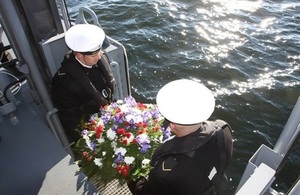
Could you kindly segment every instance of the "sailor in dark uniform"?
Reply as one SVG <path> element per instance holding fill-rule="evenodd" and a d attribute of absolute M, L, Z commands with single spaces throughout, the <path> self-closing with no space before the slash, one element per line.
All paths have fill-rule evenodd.
<path fill-rule="evenodd" d="M 169 122 L 169 127 L 176 136 L 172 139 L 164 143 L 153 155 L 151 161 L 152 170 L 147 178 L 141 177 L 135 181 L 128 182 L 128 186 L 131 192 L 135 195 L 205 195 L 218 194 L 220 191 L 220 184 L 224 177 L 224 172 L 230 162 L 232 155 L 232 134 L 230 126 L 224 120 L 207 121 L 213 112 L 215 105 L 214 97 L 209 89 L 199 83 L 190 80 L 182 79 L 171 82 L 166 85 L 158 92 L 156 102 L 161 113 Z"/>
<path fill-rule="evenodd" d="M 103 30 L 96 25 L 88 24 L 77 24 L 69 29 L 66 33 L 65 38 L 66 44 L 72 50 L 66 54 L 60 68 L 52 79 L 52 95 L 54 106 L 59 110 L 58 114 L 63 127 L 65 130 L 70 142 L 77 141 L 80 137 L 80 133 L 76 129 L 80 123 L 81 120 L 87 120 L 91 114 L 99 112 L 100 107 L 111 102 L 116 83 L 109 65 L 108 57 L 101 51 L 101 47 L 105 38 L 105 34 Z"/>

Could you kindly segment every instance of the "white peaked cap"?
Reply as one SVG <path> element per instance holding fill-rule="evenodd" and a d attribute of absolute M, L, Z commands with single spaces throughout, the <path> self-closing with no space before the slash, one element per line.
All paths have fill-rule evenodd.
<path fill-rule="evenodd" d="M 89 24 L 77 24 L 73 26 L 66 32 L 65 36 L 65 40 L 68 47 L 74 51 L 79 52 L 91 52 L 96 50 L 100 48 L 102 45 L 105 38 L 105 34 L 103 30 L 99 27 L 95 25 Z"/>
<path fill-rule="evenodd" d="M 190 80 L 185 79 L 181 79 L 170 82 L 161 88 L 158 93 L 156 99 L 157 105 L 160 112 L 166 119 L 174 123 L 185 125 L 189 125 L 198 123 L 202 122 L 206 120 L 210 117 L 214 110 L 215 106 L 215 101 L 214 97 L 212 93 L 208 88 L 201 84 L 197 82 Z"/>

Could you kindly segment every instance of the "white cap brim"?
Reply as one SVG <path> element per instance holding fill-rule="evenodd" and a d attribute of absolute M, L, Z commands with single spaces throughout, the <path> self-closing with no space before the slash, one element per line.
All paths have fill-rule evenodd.
<path fill-rule="evenodd" d="M 186 125 L 196 124 L 202 122 L 206 120 L 210 117 L 214 110 L 215 106 L 215 101 L 214 97 L 212 93 L 208 88 L 201 84 L 197 82 L 191 80 L 183 79 L 179 79 L 171 82 L 162 87 L 159 91 L 156 98 L 157 105 L 162 115 L 168 120 L 174 123 Z"/>
<path fill-rule="evenodd" d="M 102 45 L 105 38 L 105 34 L 103 30 L 99 27 L 95 25 L 89 24 L 77 24 L 73 26 L 66 32 L 65 36 L 65 40 L 68 47 L 74 51 L 79 52 L 91 52 L 101 48 Z"/>

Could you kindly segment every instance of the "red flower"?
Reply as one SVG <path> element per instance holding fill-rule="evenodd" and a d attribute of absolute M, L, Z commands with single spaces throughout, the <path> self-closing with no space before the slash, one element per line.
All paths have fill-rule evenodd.
<path fill-rule="evenodd" d="M 120 112 L 118 116 L 120 118 L 121 118 L 125 115 L 124 114 Z"/>
<path fill-rule="evenodd" d="M 129 174 L 130 166 L 128 165 L 124 165 L 118 164 L 120 165 L 117 165 L 116 169 L 118 172 L 119 173 L 123 175 L 121 176 L 127 177 Z"/>
<path fill-rule="evenodd" d="M 138 133 L 139 135 L 143 133 L 143 130 L 139 130 Z"/>
<path fill-rule="evenodd" d="M 132 142 L 132 144 L 137 144 L 138 143 L 135 137 Z"/>
<path fill-rule="evenodd" d="M 121 165 L 117 165 L 116 168 L 117 171 L 120 171 L 122 167 Z"/>
<path fill-rule="evenodd" d="M 84 151 L 83 153 L 82 151 L 82 155 L 85 157 L 88 157 L 88 152 Z"/>
<path fill-rule="evenodd" d="M 124 134 L 125 133 L 125 129 L 123 128 L 119 128 L 117 131 L 118 134 Z"/>
<path fill-rule="evenodd" d="M 122 171 L 122 175 L 125 177 L 129 176 L 128 175 L 128 171 L 127 170 L 123 170 L 125 171 Z"/>
<path fill-rule="evenodd" d="M 137 102 L 137 104 L 138 108 L 142 109 L 146 109 L 148 107 L 146 105 L 139 102 Z"/>
<path fill-rule="evenodd" d="M 100 138 L 103 131 L 103 127 L 100 125 L 99 125 L 96 130 L 96 138 L 99 139 Z"/>
<path fill-rule="evenodd" d="M 128 139 L 129 138 L 131 137 L 131 133 L 130 132 L 126 132 L 125 135 Z"/>
<path fill-rule="evenodd" d="M 143 123 L 141 122 L 139 122 L 135 125 L 137 125 L 137 127 L 142 127 Z"/>
<path fill-rule="evenodd" d="M 88 153 L 89 152 L 84 151 L 83 153 L 82 151 L 82 155 L 86 158 L 87 161 L 91 161 L 92 159 L 91 155 L 90 157 Z"/>
<path fill-rule="evenodd" d="M 121 112 L 121 109 L 119 108 L 118 107 L 116 112 L 119 113 Z"/>
<path fill-rule="evenodd" d="M 121 143 L 125 145 L 127 145 L 127 143 L 128 143 L 126 139 L 121 139 Z"/>

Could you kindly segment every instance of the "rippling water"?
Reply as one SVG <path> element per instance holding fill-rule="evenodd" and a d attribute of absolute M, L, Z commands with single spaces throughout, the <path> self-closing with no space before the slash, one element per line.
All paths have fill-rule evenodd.
<path fill-rule="evenodd" d="M 107 34 L 122 43 L 126 47 L 129 58 L 130 76 L 133 96 L 138 100 L 144 102 L 154 102 L 157 91 L 166 83 L 175 79 L 188 78 L 199 81 L 211 89 L 215 95 L 217 106 L 212 117 L 221 118 L 229 122 L 234 130 L 234 137 L 235 141 L 233 161 L 227 174 L 231 181 L 226 184 L 224 194 L 233 194 L 237 186 L 249 159 L 260 145 L 264 144 L 273 148 L 300 94 L 300 2 L 296 0 L 283 1 L 275 0 L 264 1 L 222 0 L 179 0 L 175 1 L 165 0 L 132 0 L 128 1 L 120 0 L 108 0 L 104 1 L 88 0 L 67 0 L 71 17 L 76 17 L 79 7 L 85 6 L 94 10 L 97 14 L 101 24 Z M 272 186 L 277 190 L 285 193 L 299 175 L 300 165 L 300 148 L 298 144 L 290 156 L 284 168 Z"/>

